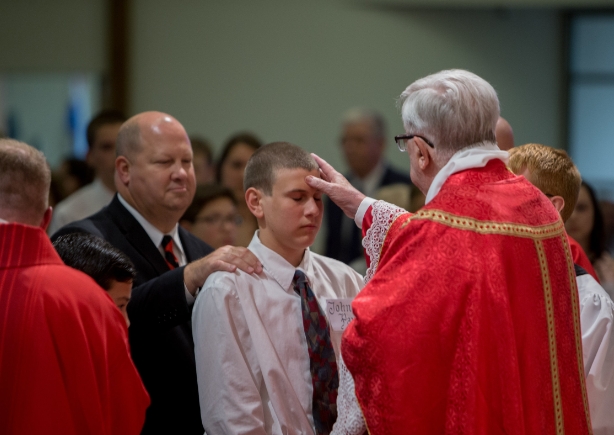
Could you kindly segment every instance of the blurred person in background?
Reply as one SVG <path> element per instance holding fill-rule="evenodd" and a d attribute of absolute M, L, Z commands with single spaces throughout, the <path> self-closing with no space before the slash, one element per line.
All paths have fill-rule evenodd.
<path fill-rule="evenodd" d="M 52 234 L 64 225 L 86 217 L 96 212 L 109 203 L 116 191 L 114 180 L 117 135 L 122 124 L 126 119 L 122 113 L 114 110 L 104 110 L 96 115 L 90 122 L 87 129 L 87 140 L 89 148 L 86 158 L 87 164 L 93 169 L 95 176 L 93 182 L 83 187 L 56 205 L 52 221 L 49 227 L 49 234 Z"/>
<path fill-rule="evenodd" d="M 122 314 L 128 327 L 130 324 L 127 311 L 127 306 L 130 300 L 133 281 L 136 275 L 136 270 L 133 264 L 127 256 L 100 237 L 85 233 L 71 233 L 58 238 L 53 242 L 53 246 L 64 263 L 68 266 L 83 272 L 92 278 L 102 289 L 106 291 Z"/>
<path fill-rule="evenodd" d="M 383 117 L 378 113 L 372 110 L 356 108 L 347 112 L 344 116 L 342 122 L 341 146 L 345 160 L 350 170 L 346 177 L 351 184 L 361 192 L 368 196 L 375 197 L 380 188 L 394 184 L 399 184 L 411 185 L 410 178 L 405 174 L 392 168 L 384 159 L 384 155 L 386 144 L 386 127 Z M 361 233 L 352 220 L 347 217 L 340 208 L 327 198 L 325 203 L 326 237 L 325 255 L 349 264 L 355 262 L 353 267 L 364 264 Z"/>
<path fill-rule="evenodd" d="M 245 201 L 245 195 L 243 185 L 244 170 L 248 160 L 254 152 L 262 146 L 261 140 L 249 133 L 240 133 L 231 137 L 226 143 L 217 166 L 217 181 L 222 185 L 230 189 L 237 200 L 239 214 L 242 218 L 242 222 L 238 229 L 237 241 L 237 245 L 245 247 L 249 244 L 257 228 L 257 221 L 250 212 Z"/>
<path fill-rule="evenodd" d="M 211 143 L 203 137 L 197 136 L 190 136 L 190 141 L 192 146 L 193 156 L 193 163 L 197 186 L 206 185 L 211 184 L 215 182 L 215 166 L 213 162 L 213 147 Z"/>
<path fill-rule="evenodd" d="M 237 201 L 230 189 L 217 185 L 199 186 L 192 202 L 180 220 L 180 225 L 215 249 L 228 245 L 235 245 L 239 227 L 242 223 L 242 219 L 238 212 Z"/>
<path fill-rule="evenodd" d="M 58 181 L 59 191 L 58 202 L 59 202 L 71 195 L 81 188 L 91 183 L 94 178 L 94 173 L 91 167 L 84 161 L 77 158 L 72 157 L 64 159 L 59 167 L 54 171 L 54 178 Z"/>
<path fill-rule="evenodd" d="M 606 241 L 604 231 L 604 222 L 602 213 L 594 191 L 590 185 L 583 181 L 581 186 L 576 205 L 572 214 L 565 224 L 568 234 L 576 240 L 584 250 L 592 264 L 599 278 L 601 284 L 611 297 L 614 295 L 614 260 L 606 248 Z"/>

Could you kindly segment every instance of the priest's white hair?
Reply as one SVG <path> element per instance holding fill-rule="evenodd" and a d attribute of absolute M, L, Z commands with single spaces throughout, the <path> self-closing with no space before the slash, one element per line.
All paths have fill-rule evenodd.
<path fill-rule="evenodd" d="M 500 113 L 498 97 L 493 87 L 486 80 L 468 71 L 455 69 L 442 71 L 417 80 L 406 88 L 400 97 L 400 101 L 403 123 L 408 134 L 416 134 L 424 136 L 433 143 L 437 151 L 449 157 L 458 150 L 485 142 L 495 142 L 495 128 Z"/>

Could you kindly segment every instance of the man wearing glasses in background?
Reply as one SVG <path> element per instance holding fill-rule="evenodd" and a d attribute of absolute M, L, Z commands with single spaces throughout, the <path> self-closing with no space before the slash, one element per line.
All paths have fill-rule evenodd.
<path fill-rule="evenodd" d="M 384 155 L 386 148 L 386 130 L 383 117 L 377 112 L 365 109 L 356 108 L 350 110 L 344 115 L 342 123 L 342 133 L 340 142 L 344 157 L 350 171 L 347 175 L 348 180 L 358 190 L 368 196 L 374 197 L 381 187 L 400 184 L 408 187 L 412 183 L 407 175 L 391 167 L 385 160 Z M 325 218 L 326 232 L 326 256 L 334 258 L 356 268 L 359 272 L 364 273 L 364 268 L 359 265 L 364 264 L 363 249 L 361 243 L 362 238 L 359 230 L 337 205 L 327 199 L 325 206 L 326 214 Z M 409 201 L 409 192 L 407 197 Z"/>

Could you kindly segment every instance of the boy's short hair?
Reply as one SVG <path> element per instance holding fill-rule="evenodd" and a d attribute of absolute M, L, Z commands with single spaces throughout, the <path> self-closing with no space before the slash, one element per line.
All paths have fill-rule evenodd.
<path fill-rule="evenodd" d="M 572 160 L 564 150 L 557 149 L 544 145 L 531 143 L 510 149 L 509 167 L 516 174 L 520 174 L 526 170 L 530 172 L 531 182 L 546 195 L 561 196 L 565 202 L 564 207 L 560 213 L 564 222 L 572 215 L 578 196 L 582 180 L 579 172 Z"/>
<path fill-rule="evenodd" d="M 63 261 L 68 266 L 81 271 L 90 276 L 101 287 L 106 290 L 111 289 L 112 281 L 127 282 L 132 281 L 136 275 L 136 270 L 130 259 L 122 252 L 103 239 L 91 234 L 77 232 L 58 237 L 53 244 L 54 247 Z"/>
<path fill-rule="evenodd" d="M 246 166 L 244 176 L 244 192 L 251 187 L 261 190 L 266 195 L 271 195 L 275 177 L 276 171 L 280 169 L 304 169 L 308 171 L 317 170 L 319 167 L 313 158 L 308 152 L 297 146 L 287 142 L 275 142 L 266 145 L 258 149 L 250 158 Z"/>

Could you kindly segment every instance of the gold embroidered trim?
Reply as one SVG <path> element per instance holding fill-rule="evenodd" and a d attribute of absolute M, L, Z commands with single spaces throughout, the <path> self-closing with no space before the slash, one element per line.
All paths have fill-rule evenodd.
<path fill-rule="evenodd" d="M 592 427 L 586 389 L 583 361 L 583 355 L 581 341 L 581 328 L 580 326 L 578 306 L 576 302 L 578 298 L 577 282 L 573 262 L 568 243 L 567 237 L 564 233 L 561 237 L 561 241 L 565 249 L 569 281 L 572 294 L 571 295 L 573 319 L 575 344 L 577 359 L 577 363 L 582 392 L 583 404 L 587 421 L 587 425 L 591 434 L 592 434 Z"/>
<path fill-rule="evenodd" d="M 557 351 L 556 335 L 552 291 L 545 249 L 541 240 L 534 241 L 537 252 L 541 270 L 547 321 L 548 336 L 550 360 L 552 383 L 554 411 L 555 415 L 556 435 L 564 435 L 564 424 L 562 404 L 559 379 Z"/>
<path fill-rule="evenodd" d="M 482 234 L 495 234 L 522 237 L 538 240 L 557 236 L 563 233 L 564 226 L 561 220 L 551 224 L 540 226 L 534 226 L 512 223 L 504 223 L 489 221 L 484 221 L 469 217 L 459 216 L 450 213 L 437 210 L 421 210 L 405 221 L 401 227 L 402 230 L 410 222 L 414 220 L 428 220 L 446 225 L 455 228 L 472 231 Z"/>

